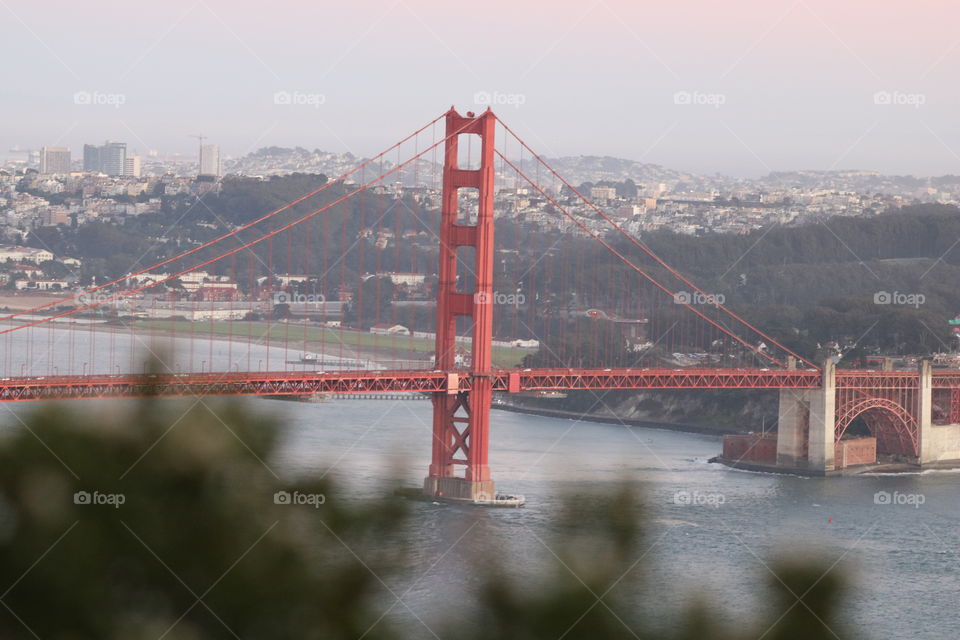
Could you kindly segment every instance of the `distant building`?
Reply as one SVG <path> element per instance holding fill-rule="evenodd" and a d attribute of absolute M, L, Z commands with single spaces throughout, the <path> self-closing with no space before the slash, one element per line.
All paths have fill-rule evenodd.
<path fill-rule="evenodd" d="M 126 143 L 108 141 L 101 149 L 101 171 L 107 175 L 116 176 L 124 175 L 124 171 L 126 159 Z"/>
<path fill-rule="evenodd" d="M 48 226 L 69 225 L 71 221 L 69 214 L 66 208 L 62 206 L 51 206 L 38 212 L 37 221 L 40 226 Z"/>
<path fill-rule="evenodd" d="M 93 145 L 85 144 L 83 152 L 83 171 L 93 173 L 99 173 L 101 170 L 101 166 L 100 153 L 101 147 Z"/>
<path fill-rule="evenodd" d="M 195 293 L 195 298 L 199 301 L 235 301 L 239 299 L 239 292 L 235 285 L 231 286 L 217 285 L 201 285 Z"/>
<path fill-rule="evenodd" d="M 126 159 L 126 143 L 108 141 L 102 146 L 84 145 L 84 172 L 103 173 L 113 176 L 125 175 Z"/>
<path fill-rule="evenodd" d="M 56 291 L 67 290 L 70 285 L 67 281 L 56 279 L 48 279 L 26 280 L 15 280 L 15 290 L 40 291 Z"/>
<path fill-rule="evenodd" d="M 425 281 L 427 275 L 414 273 L 388 272 L 379 272 L 376 274 L 366 274 L 362 277 L 364 281 L 374 278 L 389 278 L 393 284 L 407 286 L 417 286 L 422 285 Z"/>
<path fill-rule="evenodd" d="M 591 188 L 590 195 L 592 200 L 611 200 L 616 199 L 617 195 L 615 187 L 601 186 L 596 186 Z"/>
<path fill-rule="evenodd" d="M 141 177 L 141 157 L 137 155 L 130 155 L 125 158 L 124 164 L 123 176 Z"/>
<path fill-rule="evenodd" d="M 6 266 L 10 272 L 17 272 L 22 273 L 27 277 L 33 279 L 43 276 L 43 271 L 39 266 L 32 264 L 14 264 Z"/>
<path fill-rule="evenodd" d="M 68 147 L 46 147 L 42 147 L 40 159 L 40 174 L 62 174 L 69 173 L 71 169 L 71 153 Z"/>
<path fill-rule="evenodd" d="M 641 215 L 646 211 L 643 207 L 636 205 L 627 205 L 617 208 L 617 216 L 624 218 L 632 218 L 632 217 Z"/>
<path fill-rule="evenodd" d="M 199 170 L 199 177 L 215 178 L 220 176 L 221 170 L 219 145 L 209 144 L 207 145 L 201 145 L 200 149 Z"/>
<path fill-rule="evenodd" d="M 46 261 L 53 260 L 54 256 L 50 251 L 31 247 L 0 245 L 0 262 L 11 260 L 18 263 L 27 262 L 38 264 Z"/>

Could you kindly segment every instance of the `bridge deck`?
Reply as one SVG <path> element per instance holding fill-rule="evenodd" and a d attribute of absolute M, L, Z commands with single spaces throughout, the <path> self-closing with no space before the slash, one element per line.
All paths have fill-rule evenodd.
<path fill-rule="evenodd" d="M 60 376 L 9 378 L 0 381 L 0 401 L 135 397 L 150 395 L 173 396 L 300 395 L 323 393 L 348 394 L 353 393 L 444 392 L 470 391 L 473 382 L 467 371 L 383 370 L 379 371 L 222 373 L 198 373 L 174 375 L 134 375 Z M 494 390 L 513 392 L 617 389 L 750 389 L 817 388 L 822 384 L 819 370 L 670 369 L 499 369 L 491 372 Z M 838 388 L 916 388 L 919 373 L 850 370 L 837 370 Z M 939 388 L 960 388 L 960 371 L 934 372 L 934 387 Z"/>

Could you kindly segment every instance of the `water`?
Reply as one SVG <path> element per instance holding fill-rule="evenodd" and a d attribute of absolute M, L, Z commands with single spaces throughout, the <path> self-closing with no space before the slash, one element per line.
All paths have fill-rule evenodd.
<path fill-rule="evenodd" d="M 854 583 L 845 615 L 869 637 L 956 638 L 952 617 L 958 595 L 960 558 L 956 550 L 960 474 L 944 471 L 892 476 L 810 478 L 738 471 L 705 462 L 721 448 L 717 437 L 574 421 L 495 411 L 493 415 L 491 461 L 498 487 L 527 496 L 527 506 L 518 510 L 473 509 L 423 503 L 414 504 L 411 532 L 419 541 L 418 560 L 423 570 L 438 562 L 402 599 L 424 621 L 441 619 L 459 595 L 477 585 L 470 579 L 468 557 L 507 553 L 519 563 L 513 570 L 527 577 L 554 571 L 556 561 L 539 540 L 551 540 L 551 520 L 566 489 L 611 486 L 626 475 L 643 481 L 649 504 L 648 541 L 658 541 L 650 556 L 652 589 L 646 594 L 665 603 L 679 603 L 694 593 L 705 596 L 731 623 L 751 619 L 763 601 L 771 575 L 764 563 L 784 552 L 802 550 L 842 569 Z M 348 401 L 317 405 L 258 400 L 260 407 L 283 415 L 293 427 L 279 457 L 272 462 L 281 474 L 315 470 L 340 476 L 357 494 L 378 495 L 396 469 L 408 469 L 404 480 L 411 485 L 419 485 L 430 458 L 430 404 L 426 402 Z M 900 496 L 922 495 L 923 505 L 876 504 L 878 491 Z M 449 550 L 469 526 L 470 534 Z M 396 616 L 414 617 L 397 606 Z M 410 586 L 399 583 L 394 590 L 399 594 Z"/>

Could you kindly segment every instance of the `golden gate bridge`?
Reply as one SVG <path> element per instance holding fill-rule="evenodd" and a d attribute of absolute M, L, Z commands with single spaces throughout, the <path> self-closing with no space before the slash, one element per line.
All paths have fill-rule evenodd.
<path fill-rule="evenodd" d="M 886 457 L 917 465 L 953 464 L 960 459 L 960 371 L 932 371 L 928 362 L 909 372 L 840 369 L 810 362 L 749 323 L 652 252 L 616 213 L 607 212 L 564 178 L 491 110 L 462 115 L 452 108 L 387 149 L 303 195 L 251 220 L 226 222 L 208 208 L 225 233 L 106 282 L 0 317 L 0 402 L 155 396 L 306 396 L 318 394 L 430 394 L 433 406 L 433 452 L 423 491 L 433 497 L 485 504 L 497 502 L 489 462 L 492 394 L 628 389 L 761 389 L 780 390 L 779 434 L 731 437 L 724 447 L 725 462 L 823 475 Z M 149 371 L 140 359 L 146 352 L 156 361 Z M 854 423 L 866 428 L 865 437 L 853 438 Z M 536 343 L 536 351 L 509 345 Z"/>

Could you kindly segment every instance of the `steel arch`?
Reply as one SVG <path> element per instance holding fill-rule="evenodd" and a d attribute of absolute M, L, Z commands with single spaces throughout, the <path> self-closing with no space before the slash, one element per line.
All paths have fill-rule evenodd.
<path fill-rule="evenodd" d="M 858 417 L 863 416 L 868 428 L 883 446 L 886 451 L 915 457 L 919 455 L 919 424 L 914 415 L 899 403 L 887 398 L 877 397 L 864 397 L 848 402 L 837 408 L 835 440 L 839 442 L 852 422 Z"/>

